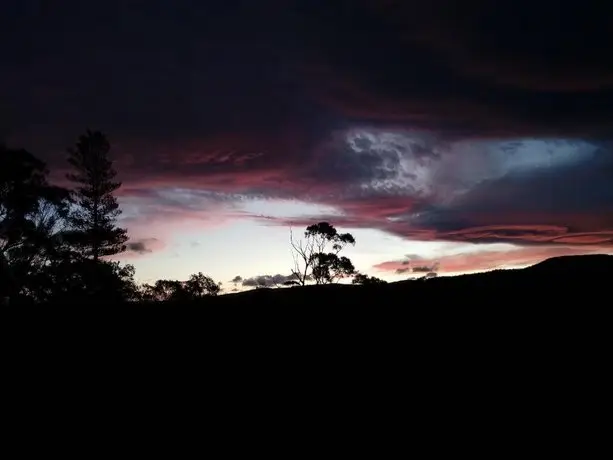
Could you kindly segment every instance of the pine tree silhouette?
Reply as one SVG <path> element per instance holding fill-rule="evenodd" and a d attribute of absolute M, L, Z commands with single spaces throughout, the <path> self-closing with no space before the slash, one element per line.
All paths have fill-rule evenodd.
<path fill-rule="evenodd" d="M 126 250 L 125 243 L 128 239 L 126 229 L 117 227 L 116 221 L 121 212 L 117 200 L 113 194 L 122 184 L 115 180 L 116 172 L 108 155 L 110 151 L 110 144 L 106 136 L 101 132 L 88 130 L 84 135 L 80 136 L 75 147 L 69 150 L 68 162 L 73 166 L 75 172 L 67 174 L 67 178 L 78 185 L 74 191 L 75 209 L 70 216 L 70 222 L 74 230 L 74 243 L 82 249 L 84 255 L 98 261 L 100 257 L 117 254 Z"/>

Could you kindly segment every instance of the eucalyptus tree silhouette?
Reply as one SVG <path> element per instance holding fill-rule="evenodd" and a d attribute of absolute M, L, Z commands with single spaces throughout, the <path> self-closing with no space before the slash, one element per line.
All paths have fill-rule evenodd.
<path fill-rule="evenodd" d="M 308 226 L 305 231 L 303 240 L 296 241 L 290 228 L 290 240 L 294 261 L 294 267 L 291 272 L 298 284 L 304 285 L 312 278 L 316 284 L 331 283 L 339 279 L 354 274 L 355 269 L 351 261 L 346 257 L 338 255 L 342 249 L 348 245 L 355 245 L 355 238 L 349 233 L 339 233 L 335 227 L 327 222 L 321 222 Z"/>

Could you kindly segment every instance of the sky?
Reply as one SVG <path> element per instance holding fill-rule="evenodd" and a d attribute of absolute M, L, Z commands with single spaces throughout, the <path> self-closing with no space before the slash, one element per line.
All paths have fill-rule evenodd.
<path fill-rule="evenodd" d="M 112 144 L 112 156 L 124 186 L 117 192 L 123 211 L 121 222 L 130 232 L 129 250 L 118 259 L 135 265 L 138 280 L 183 279 L 199 270 L 230 287 L 236 275 L 248 280 L 263 276 L 288 275 L 292 266 L 288 232 L 324 220 L 355 236 L 357 244 L 346 251 L 359 271 L 391 281 L 419 275 L 435 269 L 442 275 L 527 266 L 553 256 L 613 252 L 613 62 L 608 43 L 613 43 L 613 14 L 607 2 L 485 1 L 306 0 L 214 1 L 54 1 L 8 0 L 1 5 L 0 137 L 10 146 L 23 147 L 45 160 L 58 178 L 66 171 L 66 151 L 87 128 L 105 131 Z"/>

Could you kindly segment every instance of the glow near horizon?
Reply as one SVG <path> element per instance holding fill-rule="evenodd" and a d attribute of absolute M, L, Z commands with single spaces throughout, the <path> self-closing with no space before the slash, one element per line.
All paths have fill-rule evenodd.
<path fill-rule="evenodd" d="M 201 271 L 226 284 L 237 275 L 246 278 L 261 275 L 289 274 L 293 264 L 289 244 L 289 227 L 265 224 L 258 220 L 243 218 L 233 220 L 219 227 L 194 230 L 178 231 L 172 235 L 167 247 L 158 252 L 147 254 L 129 261 L 135 265 L 138 280 L 145 282 L 150 282 L 160 278 L 186 279 L 190 274 Z M 515 246 L 504 243 L 481 245 L 477 248 L 474 244 L 436 241 L 412 241 L 374 229 L 355 229 L 346 226 L 338 229 L 351 232 L 357 240 L 356 247 L 348 247 L 343 251 L 354 263 L 357 270 L 389 280 L 406 278 L 409 274 L 396 274 L 371 268 L 379 262 L 401 258 L 405 254 L 414 254 L 426 259 L 435 259 L 444 255 L 453 255 L 478 251 L 493 251 L 512 250 Z M 271 217 L 302 218 L 334 212 L 331 207 L 285 200 L 254 200 L 239 207 L 256 215 L 263 215 L 266 210 Z"/>

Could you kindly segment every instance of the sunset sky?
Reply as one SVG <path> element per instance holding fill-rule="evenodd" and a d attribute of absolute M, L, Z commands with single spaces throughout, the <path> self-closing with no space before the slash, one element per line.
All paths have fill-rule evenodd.
<path fill-rule="evenodd" d="M 613 43 L 613 15 L 607 2 L 574 2 L 357 0 L 146 1 L 6 0 L 1 7 L 0 136 L 9 146 L 24 147 L 47 162 L 57 178 L 64 174 L 66 150 L 87 127 L 107 133 L 121 181 L 122 224 L 130 230 L 130 250 L 119 258 L 135 265 L 138 280 L 149 282 L 159 278 L 183 279 L 200 270 L 229 287 L 234 276 L 288 275 L 293 264 L 288 243 L 290 225 L 298 231 L 322 219 L 355 236 L 358 244 L 346 251 L 358 270 L 392 281 L 419 275 L 436 265 L 442 275 L 530 265 L 550 257 L 568 254 L 613 253 L 613 61 L 608 43 Z"/>

